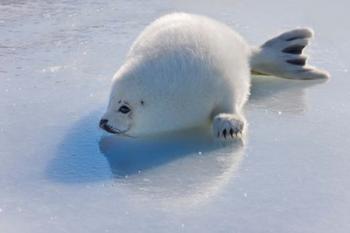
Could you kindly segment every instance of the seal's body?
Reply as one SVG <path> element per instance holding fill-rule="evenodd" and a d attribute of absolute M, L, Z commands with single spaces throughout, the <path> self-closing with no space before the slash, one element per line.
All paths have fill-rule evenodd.
<path fill-rule="evenodd" d="M 215 136 L 222 138 L 233 138 L 238 137 L 244 133 L 245 125 L 242 109 L 249 95 L 251 69 L 255 72 L 272 75 L 278 75 L 286 78 L 305 79 L 326 78 L 328 74 L 305 65 L 306 58 L 301 55 L 303 49 L 307 44 L 312 32 L 308 29 L 297 29 L 283 34 L 267 42 L 259 48 L 252 48 L 245 42 L 243 38 L 226 25 L 206 17 L 181 13 L 177 13 L 164 16 L 154 22 L 145 29 L 134 43 L 127 56 L 125 62 L 115 75 L 108 109 L 100 122 L 100 126 L 109 132 L 133 136 L 138 136 L 201 126 L 212 122 Z"/>

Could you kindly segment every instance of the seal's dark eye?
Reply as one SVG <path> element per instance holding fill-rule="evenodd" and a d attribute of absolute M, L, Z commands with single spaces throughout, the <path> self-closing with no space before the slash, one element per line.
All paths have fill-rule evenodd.
<path fill-rule="evenodd" d="M 124 105 L 122 105 L 119 109 L 118 111 L 124 114 L 126 114 L 126 113 L 130 112 L 130 108 L 128 106 Z"/>

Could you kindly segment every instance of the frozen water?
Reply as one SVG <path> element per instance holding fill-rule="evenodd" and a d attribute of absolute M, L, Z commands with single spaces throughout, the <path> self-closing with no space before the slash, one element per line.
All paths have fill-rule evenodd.
<path fill-rule="evenodd" d="M 348 28 L 350 4 L 346 1 L 279 1 L 275 0 L 257 1 L 189 1 L 115 1 L 111 0 L 89 1 L 1 0 L 0 6 L 0 233 L 113 232 L 242 232 L 246 233 L 277 232 L 289 233 L 322 232 L 345 233 L 350 231 L 350 143 L 349 74 L 350 48 Z M 150 21 L 166 13 L 180 10 L 207 15 L 223 21 L 234 27 L 253 44 L 260 44 L 277 32 L 299 26 L 310 26 L 316 30 L 316 39 L 308 51 L 312 56 L 312 63 L 331 71 L 332 79 L 325 83 L 301 82 L 275 79 L 255 78 L 250 102 L 245 108 L 250 125 L 247 145 L 236 144 L 224 147 L 213 143 L 205 133 L 188 132 L 165 139 L 131 140 L 105 135 L 96 126 L 108 98 L 111 77 L 121 63 L 124 55 L 135 37 Z"/>

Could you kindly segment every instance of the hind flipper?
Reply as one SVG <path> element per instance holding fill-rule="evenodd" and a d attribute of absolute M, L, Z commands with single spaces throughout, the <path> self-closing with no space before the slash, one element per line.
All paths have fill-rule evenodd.
<path fill-rule="evenodd" d="M 308 57 L 302 53 L 304 49 L 309 43 L 309 41 L 313 36 L 313 30 L 306 28 L 302 28 L 296 29 L 284 33 L 267 41 L 260 47 L 253 51 L 253 55 L 251 60 L 252 72 L 257 73 L 271 75 L 291 79 L 308 80 L 329 78 L 330 75 L 325 71 L 316 68 L 307 64 Z"/>

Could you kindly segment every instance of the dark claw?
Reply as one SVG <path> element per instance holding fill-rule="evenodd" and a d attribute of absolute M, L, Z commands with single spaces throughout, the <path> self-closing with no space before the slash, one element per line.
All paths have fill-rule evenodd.
<path fill-rule="evenodd" d="M 232 127 L 230 130 L 230 134 L 233 139 L 233 132 L 234 134 Z"/>
<path fill-rule="evenodd" d="M 226 138 L 227 132 L 225 128 L 223 131 L 223 135 L 225 139 Z"/>

